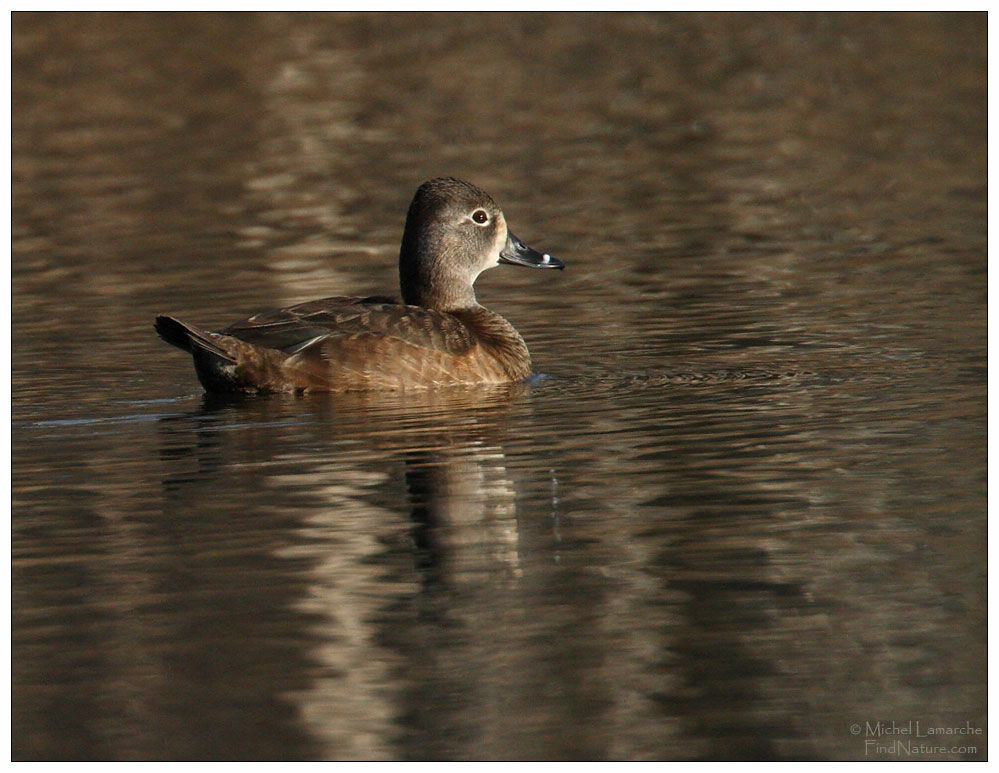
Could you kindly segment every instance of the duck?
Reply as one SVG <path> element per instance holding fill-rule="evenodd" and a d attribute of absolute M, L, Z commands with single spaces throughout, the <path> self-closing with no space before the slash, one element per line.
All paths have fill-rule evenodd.
<path fill-rule="evenodd" d="M 477 303 L 473 285 L 481 272 L 502 264 L 540 269 L 564 269 L 564 262 L 526 245 L 509 230 L 503 211 L 487 193 L 467 181 L 445 176 L 421 183 L 408 207 L 399 255 L 401 301 L 389 296 L 346 297 L 333 296 L 259 313 L 213 333 L 164 314 L 156 317 L 154 328 L 162 340 L 192 355 L 196 374 L 204 390 L 209 393 L 328 392 L 423 389 L 456 385 L 497 384 L 521 381 L 532 375 L 531 357 L 524 339 L 507 319 Z"/>

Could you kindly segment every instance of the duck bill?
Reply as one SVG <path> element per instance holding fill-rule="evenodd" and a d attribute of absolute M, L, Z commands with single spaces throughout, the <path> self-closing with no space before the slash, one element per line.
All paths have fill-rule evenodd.
<path fill-rule="evenodd" d="M 509 230 L 506 243 L 499 255 L 499 262 L 536 268 L 564 269 L 564 263 L 546 253 L 541 253 L 526 245 Z"/>

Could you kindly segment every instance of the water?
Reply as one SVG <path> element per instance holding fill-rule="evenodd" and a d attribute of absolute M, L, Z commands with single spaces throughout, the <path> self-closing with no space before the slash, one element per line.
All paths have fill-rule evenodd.
<path fill-rule="evenodd" d="M 986 16 L 304 15 L 15 15 L 13 19 L 12 414 L 12 738 L 14 759 L 986 759 Z M 210 327 L 309 297 L 392 292 L 404 211 L 417 183 L 440 173 L 468 178 L 493 193 L 524 240 L 567 261 L 562 274 L 501 268 L 479 278 L 479 300 L 508 317 L 527 339 L 540 375 L 531 384 L 424 394 L 206 400 L 187 357 L 156 340 L 151 319 L 162 311 Z M 962 735 L 927 736 L 939 728 L 967 728 Z"/>

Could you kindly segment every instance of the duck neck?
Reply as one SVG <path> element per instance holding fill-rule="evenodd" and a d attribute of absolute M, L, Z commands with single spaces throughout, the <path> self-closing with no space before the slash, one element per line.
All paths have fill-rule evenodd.
<path fill-rule="evenodd" d="M 413 246 L 404 242 L 400 257 L 400 286 L 403 303 L 430 309 L 447 312 L 476 307 L 477 303 L 473 287 L 474 278 L 453 268 L 461 262 L 452 259 L 447 253 L 437 255 L 434 260 L 415 260 L 410 257 Z"/>
<path fill-rule="evenodd" d="M 464 288 L 456 284 L 421 283 L 417 284 L 408 284 L 404 281 L 401 286 L 402 299 L 404 304 L 445 312 L 476 308 L 478 304 L 472 286 Z"/>

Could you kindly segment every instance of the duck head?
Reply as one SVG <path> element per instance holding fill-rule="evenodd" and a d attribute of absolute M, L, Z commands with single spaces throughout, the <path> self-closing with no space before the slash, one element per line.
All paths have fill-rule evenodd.
<path fill-rule="evenodd" d="M 501 263 L 536 268 L 563 269 L 563 262 L 526 245 L 508 229 L 503 212 L 489 195 L 470 183 L 453 178 L 438 178 L 423 183 L 417 191 L 408 210 L 400 253 L 400 282 L 403 303 L 444 311 L 476 306 L 473 284 L 480 273 Z"/>

